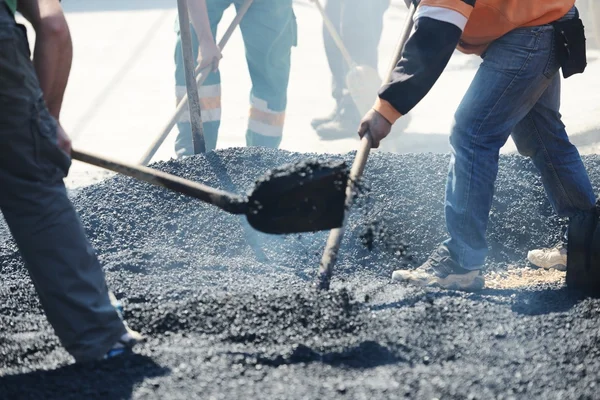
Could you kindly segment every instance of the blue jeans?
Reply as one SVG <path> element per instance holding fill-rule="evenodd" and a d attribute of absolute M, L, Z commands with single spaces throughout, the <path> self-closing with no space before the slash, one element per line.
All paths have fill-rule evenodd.
<path fill-rule="evenodd" d="M 494 41 L 482 56 L 483 62 L 457 111 L 450 139 L 451 159 L 446 190 L 445 209 L 446 223 L 450 238 L 444 242 L 454 259 L 465 269 L 480 269 L 484 264 L 487 251 L 486 232 L 498 169 L 499 151 L 511 134 L 519 153 L 531 158 L 541 175 L 546 193 L 556 213 L 560 216 L 568 217 L 581 210 L 588 210 L 594 207 L 595 197 L 590 181 L 577 149 L 570 142 L 560 115 L 560 85 L 559 66 L 554 49 L 553 26 L 546 25 L 517 29 Z M 574 8 L 568 15 L 574 14 Z"/>

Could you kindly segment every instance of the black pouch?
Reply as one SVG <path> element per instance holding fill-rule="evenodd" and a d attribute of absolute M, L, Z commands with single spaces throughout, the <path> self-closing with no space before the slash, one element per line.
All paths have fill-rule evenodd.
<path fill-rule="evenodd" d="M 575 18 L 568 20 L 553 23 L 555 35 L 555 44 L 558 61 L 562 69 L 562 74 L 565 79 L 575 74 L 583 73 L 587 65 L 585 29 L 582 21 L 577 14 Z"/>

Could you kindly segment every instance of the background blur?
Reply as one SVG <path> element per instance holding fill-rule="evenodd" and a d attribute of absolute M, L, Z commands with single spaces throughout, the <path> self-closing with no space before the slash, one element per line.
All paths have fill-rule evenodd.
<path fill-rule="evenodd" d="M 74 43 L 74 62 L 62 114 L 64 127 L 74 140 L 74 146 L 126 161 L 137 162 L 174 111 L 174 61 L 176 0 L 63 0 Z M 282 148 L 289 151 L 328 153 L 348 152 L 357 148 L 357 139 L 322 142 L 310 126 L 311 119 L 328 113 L 335 106 L 330 94 L 330 77 L 322 41 L 322 21 L 314 5 L 307 0 L 294 0 L 299 29 L 299 44 L 293 51 L 291 80 L 289 88 L 289 103 Z M 449 131 L 455 110 L 479 64 L 478 58 L 457 53 L 436 86 L 418 107 L 411 112 L 412 120 L 405 134 L 388 138 L 386 151 L 409 152 L 446 152 Z M 578 0 L 588 32 L 588 69 L 585 74 L 575 76 L 564 82 L 562 115 L 574 142 L 578 144 L 582 153 L 600 153 L 600 33 L 600 9 L 594 19 L 588 6 L 593 0 Z M 240 32 L 236 31 L 224 51 L 222 63 L 223 114 L 218 147 L 244 146 L 250 84 Z M 389 63 L 407 11 L 403 1 L 395 0 L 385 16 L 383 37 L 380 46 L 380 72 L 383 77 Z M 75 162 L 67 182 L 70 187 L 83 185 L 104 177 L 106 173 Z M 173 141 L 175 135 L 171 134 L 154 160 L 174 158 Z M 233 18 L 234 11 L 231 7 L 225 14 L 218 34 L 219 38 Z M 509 142 L 502 151 L 514 151 L 514 146 Z M 33 46 L 34 35 L 30 28 L 29 35 Z"/>

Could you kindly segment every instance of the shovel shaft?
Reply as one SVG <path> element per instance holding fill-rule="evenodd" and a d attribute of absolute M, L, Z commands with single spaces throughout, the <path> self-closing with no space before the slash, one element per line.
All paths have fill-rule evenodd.
<path fill-rule="evenodd" d="M 184 72 L 187 91 L 188 105 L 191 122 L 192 139 L 194 151 L 194 154 L 206 153 L 206 149 L 203 128 L 198 87 L 195 81 L 194 61 L 193 56 L 192 41 L 190 24 L 187 0 L 178 0 L 178 9 L 183 58 L 184 64 Z"/>
<path fill-rule="evenodd" d="M 170 133 L 177 122 L 188 107 L 188 97 L 186 93 L 177 106 L 175 111 L 158 136 L 147 151 L 141 158 L 139 163 L 145 166 L 149 163 Z M 254 1 L 252 0 L 246 0 L 237 12 L 236 16 L 219 42 L 218 46 L 221 51 L 223 50 L 237 27 Z M 201 69 L 198 65 L 195 70 L 197 88 L 200 87 L 204 82 L 210 73 L 211 67 L 210 65 Z"/>
<path fill-rule="evenodd" d="M 316 285 L 318 289 L 324 290 L 328 290 L 333 272 L 333 268 L 337 260 L 340 246 L 344 235 L 344 228 L 347 222 L 350 208 L 353 202 L 355 191 L 355 186 L 363 174 L 372 144 L 372 136 L 367 132 L 362 139 L 353 164 L 350 174 L 346 192 L 346 198 L 344 224 L 339 228 L 331 230 L 321 261 Z M 386 81 L 386 83 L 390 81 L 393 70 L 400 59 L 404 47 L 409 37 L 413 27 L 413 19 L 416 8 L 413 2 L 411 4 L 405 26 L 395 51 L 394 59 L 389 69 Z"/>
<path fill-rule="evenodd" d="M 247 203 L 245 199 L 239 196 L 215 189 L 211 187 L 146 167 L 128 164 L 120 162 L 77 150 L 72 150 L 71 155 L 73 159 L 92 165 L 119 173 L 127 176 L 189 196 L 193 197 L 216 206 L 232 214 L 244 214 L 247 209 Z"/>
<path fill-rule="evenodd" d="M 370 134 L 366 133 L 361 140 L 359 149 L 356 155 L 350 172 L 348 184 L 346 190 L 345 212 L 343 225 L 339 228 L 331 230 L 327 242 L 326 247 L 321 260 L 317 284 L 319 289 L 328 290 L 334 266 L 337 260 L 338 255 L 349 213 L 348 210 L 352 206 L 357 182 L 363 174 L 372 144 L 372 139 Z"/>

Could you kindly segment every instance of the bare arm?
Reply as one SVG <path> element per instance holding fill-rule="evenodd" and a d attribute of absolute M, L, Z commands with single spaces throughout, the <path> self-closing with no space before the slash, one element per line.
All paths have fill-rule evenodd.
<path fill-rule="evenodd" d="M 216 44 L 211 29 L 206 2 L 206 0 L 188 0 L 188 7 L 191 23 L 196 33 L 199 42 L 198 57 L 198 62 L 201 67 L 212 65 L 212 70 L 216 72 L 219 62 L 222 57 L 220 50 Z"/>
<path fill-rule="evenodd" d="M 34 65 L 47 106 L 52 115 L 59 120 L 63 100 L 72 64 L 73 50 L 70 32 L 59 0 L 19 0 L 18 5 L 18 10 L 32 25 L 36 33 L 36 39 L 33 58 Z"/>
<path fill-rule="evenodd" d="M 214 39 L 211 31 L 207 8 L 206 4 L 206 0 L 188 0 L 188 8 L 190 16 L 190 20 L 198 37 L 198 40 L 201 42 L 205 40 L 210 40 L 214 42 Z"/>

